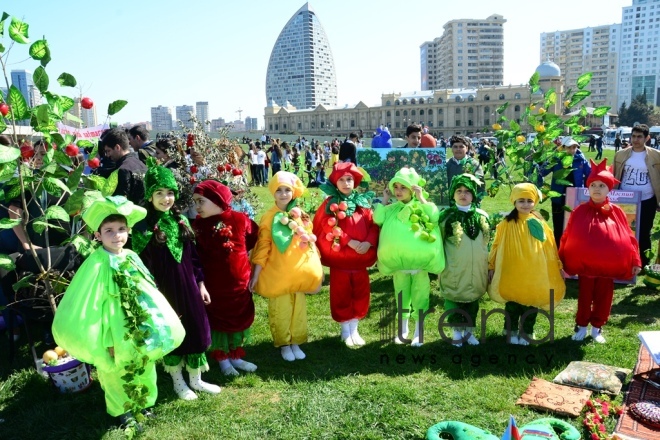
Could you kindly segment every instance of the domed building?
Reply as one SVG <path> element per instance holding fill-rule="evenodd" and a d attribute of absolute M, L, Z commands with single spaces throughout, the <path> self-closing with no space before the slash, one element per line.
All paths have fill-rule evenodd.
<path fill-rule="evenodd" d="M 266 101 L 270 107 L 272 103 L 283 108 L 292 106 L 298 109 L 310 109 L 320 105 L 335 107 L 337 103 L 337 87 L 334 61 L 327 36 L 318 18 L 307 2 L 290 18 L 277 38 L 270 57 L 266 79 Z"/>
<path fill-rule="evenodd" d="M 561 71 L 559 66 L 553 62 L 548 60 L 541 64 L 536 68 L 536 72 L 539 73 L 541 79 L 546 79 L 550 78 L 561 77 Z"/>
<path fill-rule="evenodd" d="M 535 100 L 542 100 L 546 92 L 551 89 L 555 90 L 557 97 L 555 104 L 548 109 L 551 113 L 558 114 L 563 114 L 564 81 L 561 75 L 561 70 L 559 66 L 551 60 L 547 60 L 539 65 L 536 69 L 535 72 L 539 74 L 539 90 L 531 96 Z"/>

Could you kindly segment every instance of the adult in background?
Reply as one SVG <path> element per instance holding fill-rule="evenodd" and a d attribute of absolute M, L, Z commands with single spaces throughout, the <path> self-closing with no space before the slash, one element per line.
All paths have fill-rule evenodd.
<path fill-rule="evenodd" d="M 271 175 L 273 176 L 281 170 L 281 164 L 283 160 L 283 153 L 281 147 L 277 141 L 273 141 L 271 146 L 270 153 Z"/>
<path fill-rule="evenodd" d="M 407 143 L 401 148 L 415 148 L 419 147 L 421 142 L 422 136 L 422 126 L 418 124 L 410 124 L 406 129 L 406 134 L 405 138 Z"/>
<path fill-rule="evenodd" d="M 603 141 L 602 136 L 599 136 L 596 140 L 596 145 L 597 155 L 595 159 L 596 160 L 600 160 L 602 159 L 603 149 Z"/>
<path fill-rule="evenodd" d="M 129 137 L 129 143 L 135 153 L 136 151 L 140 159 L 145 164 L 148 157 L 156 157 L 156 150 L 152 141 L 149 140 L 149 133 L 145 126 L 141 125 L 135 125 L 129 129 L 128 133 Z"/>
<path fill-rule="evenodd" d="M 632 128 L 631 139 L 631 148 L 624 149 L 615 154 L 614 163 L 614 174 L 616 179 L 620 181 L 618 188 L 627 191 L 641 191 L 641 214 L 638 220 L 639 234 L 639 249 L 643 268 L 649 263 L 649 258 L 645 255 L 646 251 L 651 249 L 651 231 L 660 198 L 660 152 L 645 145 L 649 138 L 649 127 L 643 123 Z"/>
<path fill-rule="evenodd" d="M 124 130 L 119 128 L 114 128 L 107 131 L 104 135 L 102 139 L 105 155 L 114 162 L 118 171 L 118 183 L 113 195 L 118 196 L 124 196 L 136 205 L 140 203 L 144 197 L 143 177 L 147 169 L 145 165 L 140 159 L 137 152 L 130 152 L 130 145 L 128 136 Z"/>
<path fill-rule="evenodd" d="M 357 144 L 359 139 L 357 133 L 351 132 L 348 138 L 341 145 L 339 149 L 339 162 L 349 162 L 355 164 L 357 167 Z"/>
<path fill-rule="evenodd" d="M 621 147 L 622 145 L 621 139 L 619 134 L 617 134 L 614 141 L 615 153 L 617 153 Z"/>
<path fill-rule="evenodd" d="M 541 171 L 543 176 L 553 173 L 551 184 L 551 191 L 556 191 L 562 195 L 551 199 L 553 230 L 555 241 L 558 247 L 559 247 L 564 228 L 564 210 L 566 191 L 567 186 L 559 183 L 554 173 L 565 169 L 561 161 L 551 167 L 545 168 Z M 572 138 L 567 136 L 563 140 L 561 145 L 567 154 L 573 156 L 572 169 L 571 173 L 563 179 L 573 184 L 572 186 L 576 188 L 584 187 L 591 170 L 589 163 L 579 148 L 579 143 Z"/>

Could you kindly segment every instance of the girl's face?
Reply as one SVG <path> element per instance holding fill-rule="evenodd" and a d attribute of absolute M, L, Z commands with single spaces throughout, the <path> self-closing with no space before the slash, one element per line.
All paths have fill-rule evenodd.
<path fill-rule="evenodd" d="M 515 201 L 515 207 L 518 212 L 522 214 L 530 214 L 535 206 L 535 202 L 531 199 L 524 198 L 520 198 Z"/>
<path fill-rule="evenodd" d="M 160 188 L 153 193 L 149 200 L 153 205 L 156 210 L 161 212 L 165 212 L 169 211 L 172 207 L 176 199 L 174 191 L 170 189 L 164 188 Z"/>
<path fill-rule="evenodd" d="M 45 147 L 42 143 L 41 145 L 36 146 L 34 150 L 33 165 L 35 169 L 39 169 L 43 166 L 44 162 L 44 158 L 47 152 Z"/>
<path fill-rule="evenodd" d="M 454 199 L 455 203 L 459 206 L 470 206 L 473 201 L 473 196 L 471 192 L 464 186 L 459 186 L 456 190 L 454 194 Z"/>
<path fill-rule="evenodd" d="M 337 184 L 337 189 L 343 194 L 347 196 L 350 195 L 354 188 L 354 179 L 352 175 L 348 174 L 338 179 Z"/>
<path fill-rule="evenodd" d="M 155 156 L 160 162 L 164 163 L 170 160 L 170 158 L 168 154 L 164 151 L 157 147 L 156 146 L 155 151 L 156 152 Z"/>
<path fill-rule="evenodd" d="M 408 203 L 412 198 L 412 191 L 401 183 L 396 182 L 393 186 L 394 188 L 394 195 L 398 201 L 400 201 L 404 203 Z"/>
<path fill-rule="evenodd" d="M 128 239 L 129 229 L 125 222 L 119 221 L 112 222 L 108 222 L 101 225 L 100 230 L 95 232 L 94 235 L 96 239 L 101 241 L 104 249 L 111 253 L 118 254 L 121 252 Z"/>
<path fill-rule="evenodd" d="M 220 207 L 208 199 L 204 197 L 199 194 L 193 194 L 192 198 L 197 212 L 201 218 L 207 218 L 212 216 L 221 214 L 224 210 Z"/>
<path fill-rule="evenodd" d="M 279 186 L 276 191 L 274 195 L 276 205 L 280 210 L 284 211 L 293 198 L 293 192 L 291 188 L 286 186 Z"/>
<path fill-rule="evenodd" d="M 458 143 L 454 143 L 451 147 L 453 156 L 456 160 L 460 160 L 464 158 L 466 156 L 468 149 L 464 144 L 460 143 L 456 142 Z"/>
<path fill-rule="evenodd" d="M 606 184 L 601 181 L 593 181 L 588 188 L 590 197 L 594 203 L 604 203 L 609 193 L 609 189 Z"/>

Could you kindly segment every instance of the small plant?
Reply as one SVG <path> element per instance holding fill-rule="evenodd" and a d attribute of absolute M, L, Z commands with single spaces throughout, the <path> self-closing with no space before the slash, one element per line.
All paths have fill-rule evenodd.
<path fill-rule="evenodd" d="M 597 398 L 587 401 L 587 409 L 583 420 L 583 424 L 587 432 L 586 439 L 593 440 L 616 440 L 620 438 L 616 435 L 608 434 L 607 422 L 613 418 L 617 417 L 623 413 L 622 407 L 613 404 L 607 400 Z"/>

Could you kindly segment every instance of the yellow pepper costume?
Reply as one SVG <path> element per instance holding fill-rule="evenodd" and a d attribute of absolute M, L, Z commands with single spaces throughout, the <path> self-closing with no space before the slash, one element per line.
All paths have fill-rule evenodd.
<path fill-rule="evenodd" d="M 513 302 L 526 306 L 536 307 L 545 310 L 550 310 L 550 291 L 554 291 L 554 303 L 555 307 L 563 298 L 565 293 L 565 284 L 560 271 L 562 267 L 553 234 L 548 225 L 533 214 L 518 214 L 518 219 L 514 221 L 503 220 L 497 227 L 494 241 L 489 256 L 489 270 L 495 270 L 488 292 L 491 298 L 500 303 Z M 515 185 L 510 197 L 511 202 L 521 198 L 533 199 L 536 205 L 541 198 L 536 187 L 530 183 Z"/>
<path fill-rule="evenodd" d="M 259 236 L 251 258 L 252 264 L 262 266 L 254 291 L 269 299 L 269 321 L 275 347 L 307 342 L 307 325 L 305 293 L 312 293 L 318 291 L 323 278 L 323 271 L 318 251 L 315 244 L 311 241 L 301 247 L 302 239 L 294 233 L 281 251 L 276 242 L 278 231 L 273 232 L 276 219 L 288 215 L 275 205 L 262 216 L 259 227 Z M 279 187 L 284 186 L 291 188 L 293 192 L 293 201 L 304 193 L 304 186 L 298 177 L 291 173 L 280 171 L 271 178 L 268 189 L 274 195 Z M 312 235 L 312 226 L 311 218 L 307 225 L 301 224 L 308 234 Z"/>

